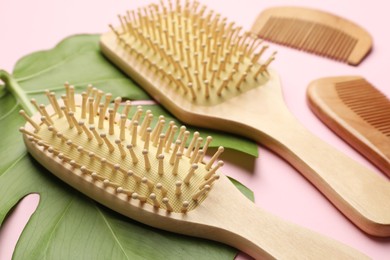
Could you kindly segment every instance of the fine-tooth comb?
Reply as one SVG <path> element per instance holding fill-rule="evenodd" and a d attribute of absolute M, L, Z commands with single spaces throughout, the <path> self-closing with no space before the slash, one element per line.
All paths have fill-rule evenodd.
<path fill-rule="evenodd" d="M 328 126 L 351 145 L 370 160 L 386 174 L 390 177 L 390 100 L 362 77 L 356 76 L 344 76 L 342 77 L 331 77 L 318 79 L 310 83 L 307 92 L 310 107 L 317 116 Z"/>
<path fill-rule="evenodd" d="M 132 119 L 127 119 L 131 104 L 127 102 L 120 115 L 118 113 L 120 98 L 115 99 L 114 108 L 108 108 L 112 94 L 105 94 L 105 102 L 100 103 L 105 93 L 89 86 L 87 91 L 75 96 L 73 86 L 66 85 L 67 92 L 58 101 L 54 92 L 46 91 L 51 105 L 38 105 L 35 100 L 31 100 L 39 112 L 30 117 L 21 109 L 20 113 L 28 122 L 20 130 L 23 134 L 25 144 L 32 156 L 55 175 L 78 190 L 104 205 L 120 213 L 145 224 L 170 231 L 219 241 L 235 247 L 249 254 L 257 259 L 270 258 L 284 259 L 289 258 L 321 258 L 326 259 L 331 255 L 337 258 L 366 259 L 365 255 L 347 246 L 316 233 L 286 222 L 258 208 L 241 194 L 220 171 L 223 162 L 217 160 L 223 149 L 222 146 L 207 163 L 203 162 L 204 154 L 212 138 L 208 136 L 202 149 L 203 140 L 196 131 L 187 149 L 185 147 L 186 141 L 190 139 L 190 134 L 184 126 L 178 128 L 173 121 L 167 125 L 163 116 L 158 117 L 157 125 L 152 129 L 151 124 L 154 115 L 148 110 L 142 119 L 143 107 L 137 107 Z"/>
<path fill-rule="evenodd" d="M 372 47 L 372 38 L 368 32 L 356 24 L 341 17 L 322 11 L 313 9 L 298 7 L 275 7 L 264 10 L 256 19 L 251 31 L 256 34 L 262 39 L 304 51 L 333 59 L 353 65 L 358 65 L 369 52 Z"/>
<path fill-rule="evenodd" d="M 303 128 L 286 107 L 277 74 L 267 67 L 274 58 L 274 53 L 263 63 L 258 63 L 267 46 L 261 46 L 261 40 L 242 30 L 215 12 L 209 11 L 197 2 L 190 3 L 186 1 L 183 6 L 179 0 L 175 5 L 170 4 L 152 5 L 133 11 L 128 11 L 125 16 L 119 16 L 120 26 L 116 28 L 111 25 L 111 30 L 101 36 L 100 44 L 102 52 L 115 64 L 136 81 L 155 99 L 163 105 L 180 120 L 189 124 L 226 131 L 245 136 L 266 146 L 284 158 L 294 166 L 324 194 L 338 209 L 361 229 L 373 235 L 390 237 L 390 183 L 381 176 L 359 164 L 316 137 Z"/>

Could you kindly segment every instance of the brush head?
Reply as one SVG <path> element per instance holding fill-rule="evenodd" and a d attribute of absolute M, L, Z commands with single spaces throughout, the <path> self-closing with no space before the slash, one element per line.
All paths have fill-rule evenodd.
<path fill-rule="evenodd" d="M 137 200 L 142 204 L 146 203 L 151 205 L 155 208 L 172 212 L 186 212 L 195 209 L 207 196 L 214 183 L 219 177 L 217 171 L 222 166 L 221 162 L 215 163 L 221 153 L 219 151 L 206 165 L 203 161 L 205 152 L 212 140 L 208 137 L 205 144 L 197 131 L 193 136 L 189 148 L 185 149 L 186 141 L 190 139 L 190 133 L 182 126 L 178 134 L 178 128 L 173 121 L 166 125 L 164 116 L 159 116 L 155 126 L 151 127 L 153 114 L 149 111 L 144 112 L 141 106 L 136 107 L 132 119 L 126 119 L 131 106 L 128 102 L 119 114 L 119 103 L 115 100 L 114 107 L 110 108 L 111 93 L 106 94 L 94 88 L 89 88 L 80 95 L 75 96 L 73 87 L 66 84 L 66 95 L 62 95 L 62 100 L 57 100 L 53 92 L 46 92 L 51 105 L 47 107 L 43 105 L 37 106 L 39 113 L 30 118 L 22 109 L 19 113 L 28 121 L 24 127 L 20 128 L 30 149 L 40 150 L 46 157 L 41 159 L 43 164 L 59 164 L 58 172 L 68 169 L 74 175 L 88 180 L 97 187 L 128 201 Z"/>
<path fill-rule="evenodd" d="M 257 35 L 262 39 L 311 53 L 326 57 L 353 65 L 358 65 L 370 51 L 372 47 L 372 38 L 368 32 L 354 23 L 338 16 L 318 10 L 299 7 L 275 7 L 264 10 L 256 19 L 251 31 Z"/>
<path fill-rule="evenodd" d="M 196 1 L 192 3 L 178 1 L 174 4 L 161 1 L 159 5 L 153 4 L 137 10 L 129 11 L 124 15 L 119 15 L 120 27 L 110 26 L 112 32 L 102 36 L 101 43 L 103 53 L 113 60 L 118 60 L 112 55 L 112 51 L 119 55 L 123 62 L 130 64 L 131 76 L 143 86 L 150 85 L 154 88 L 164 88 L 165 93 L 173 92 L 192 103 L 200 105 L 215 105 L 242 93 L 264 84 L 268 80 L 267 73 L 267 67 L 275 59 L 275 52 L 263 63 L 258 62 L 268 47 L 263 45 L 261 41 L 251 33 L 242 31 L 241 27 L 236 26 L 233 22 L 229 23 L 219 14 L 201 5 Z M 106 38 L 114 36 L 114 42 Z M 113 42 L 115 47 L 111 48 Z M 145 79 L 149 83 L 144 83 Z"/>
<path fill-rule="evenodd" d="M 207 163 L 203 164 L 203 157 L 212 137 L 206 137 L 202 150 L 203 140 L 196 131 L 191 138 L 185 127 L 178 127 L 161 116 L 153 128 L 150 120 L 153 116 L 150 111 L 144 112 L 141 107 L 136 107 L 132 119 L 127 119 L 131 104 L 127 102 L 119 114 L 119 98 L 115 99 L 113 109 L 110 105 L 111 96 L 91 87 L 80 95 L 74 96 L 74 88 L 66 84 L 67 93 L 59 100 L 48 91 L 50 106 L 37 106 L 40 112 L 30 117 L 23 111 L 19 112 L 28 122 L 21 128 L 26 146 L 31 155 L 55 175 L 83 193 L 110 208 L 135 220 L 151 226 L 170 231 L 218 241 L 238 248 L 256 259 L 273 258 L 277 259 L 292 258 L 315 258 L 319 255 L 330 256 L 326 253 L 331 251 L 335 259 L 365 259 L 362 255 L 347 247 L 286 222 L 259 209 L 233 186 L 226 176 L 219 173 L 219 169 L 225 164 L 217 159 L 224 150 L 221 146 Z M 191 140 L 188 149 L 184 146 L 187 140 Z M 293 236 L 285 234 L 297 234 Z"/>

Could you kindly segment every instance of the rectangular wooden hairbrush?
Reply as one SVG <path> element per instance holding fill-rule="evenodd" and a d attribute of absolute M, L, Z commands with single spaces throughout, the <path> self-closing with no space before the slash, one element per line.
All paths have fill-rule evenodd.
<path fill-rule="evenodd" d="M 300 7 L 275 7 L 264 10 L 258 17 L 253 25 L 251 31 L 256 34 L 262 39 L 304 51 L 333 59 L 353 65 L 358 65 L 370 51 L 372 47 L 372 38 L 368 32 L 356 24 L 341 17 L 325 12 L 318 10 Z"/>
<path fill-rule="evenodd" d="M 342 77 L 334 77 L 322 78 L 311 82 L 308 88 L 307 93 L 309 105 L 313 112 L 328 126 L 351 145 L 371 161 L 386 174 L 390 177 L 390 100 L 367 81 L 363 78 L 358 76 L 344 76 Z"/>
<path fill-rule="evenodd" d="M 33 157 L 56 176 L 83 193 L 104 205 L 126 216 L 148 225 L 170 231 L 219 241 L 237 248 L 257 259 L 285 259 L 289 258 L 326 259 L 330 256 L 336 259 L 366 259 L 365 255 L 347 246 L 316 233 L 286 222 L 258 208 L 240 193 L 227 178 L 220 172 L 223 162 L 217 160 L 223 149 L 222 146 L 207 163 L 202 162 L 204 154 L 212 137 L 207 138 L 201 150 L 203 140 L 196 131 L 188 148 L 184 146 L 190 134 L 183 125 L 180 129 L 172 122 L 166 122 L 163 116 L 158 117 L 157 123 L 152 130 L 151 123 L 154 115 L 148 110 L 142 120 L 143 108 L 138 106 L 130 121 L 127 116 L 132 105 L 128 101 L 119 115 L 120 98 L 116 98 L 113 108 L 108 107 L 113 95 L 104 93 L 91 86 L 80 95 L 75 95 L 73 86 L 66 85 L 67 93 L 57 100 L 54 92 L 46 92 L 51 105 L 47 106 L 31 101 L 39 112 L 30 117 L 21 109 L 20 114 L 28 121 L 21 129 L 27 149 Z"/>
<path fill-rule="evenodd" d="M 105 56 L 141 85 L 146 91 L 179 119 L 189 124 L 226 131 L 245 136 L 265 145 L 285 159 L 297 169 L 331 201 L 340 211 L 365 232 L 378 236 L 390 236 L 390 183 L 381 176 L 357 163 L 307 131 L 288 110 L 284 102 L 278 75 L 267 67 L 274 58 L 275 52 L 263 63 L 258 63 L 268 46 L 261 46 L 261 40 L 231 23 L 220 15 L 195 2 L 191 3 L 187 1 L 183 4 L 179 1 L 175 5 L 155 4 L 119 16 L 120 25 L 117 29 L 110 25 L 111 31 L 102 35 L 100 41 L 101 49 Z"/>

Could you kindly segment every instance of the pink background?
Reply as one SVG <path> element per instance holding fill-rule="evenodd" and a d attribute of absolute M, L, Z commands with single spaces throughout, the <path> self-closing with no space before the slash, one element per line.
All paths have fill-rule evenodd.
<path fill-rule="evenodd" d="M 272 45 L 270 49 L 278 51 L 277 59 L 272 66 L 281 76 L 285 98 L 288 106 L 294 115 L 310 130 L 323 139 L 381 175 L 382 174 L 360 155 L 346 144 L 317 119 L 307 107 L 305 95 L 306 87 L 310 81 L 322 77 L 344 75 L 362 75 L 385 94 L 390 96 L 388 71 L 390 67 L 390 40 L 388 28 L 390 22 L 389 7 L 385 1 L 330 0 L 326 1 L 300 0 L 291 1 L 273 0 L 254 1 L 249 0 L 201 1 L 248 30 L 261 10 L 270 6 L 291 5 L 312 7 L 332 12 L 356 22 L 369 31 L 374 39 L 374 49 L 359 67 L 355 67 L 276 45 Z M 390 259 L 390 239 L 380 239 L 371 237 L 363 233 L 346 219 L 309 183 L 293 168 L 277 156 L 260 146 L 260 157 L 256 159 L 230 151 L 225 152 L 224 157 L 226 164 L 224 172 L 238 179 L 254 191 L 257 205 L 290 221 L 319 232 L 358 249 L 375 259 Z M 144 5 L 147 1 L 118 0 L 114 1 L 70 0 L 66 1 L 40 0 L 31 1 L 13 0 L 2 0 L 0 19 L 1 30 L 0 49 L 0 68 L 11 71 L 16 61 L 23 56 L 34 51 L 51 48 L 62 39 L 72 34 L 87 33 L 100 33 L 107 30 L 107 24 L 116 21 L 116 15 L 125 10 Z M 0 260 L 11 259 L 15 244 L 26 222 L 40 200 L 36 194 L 28 197 L 19 205 L 0 231 Z M 244 259 L 249 258 L 242 254 L 238 257 Z"/>

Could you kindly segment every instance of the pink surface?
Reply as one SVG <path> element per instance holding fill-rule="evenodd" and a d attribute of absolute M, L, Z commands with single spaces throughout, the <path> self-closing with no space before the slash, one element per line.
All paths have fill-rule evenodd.
<path fill-rule="evenodd" d="M 288 106 L 294 115 L 308 128 L 318 136 L 380 174 L 372 165 L 335 135 L 314 116 L 306 104 L 305 91 L 309 82 L 320 77 L 344 75 L 362 75 L 389 97 L 390 95 L 388 72 L 390 65 L 390 39 L 387 28 L 390 23 L 389 8 L 387 1 L 377 1 L 335 0 L 323 1 L 301 0 L 290 1 L 274 0 L 252 1 L 248 0 L 230 1 L 201 1 L 248 30 L 260 11 L 268 6 L 291 5 L 312 7 L 332 12 L 355 21 L 370 32 L 374 40 L 374 49 L 358 68 L 276 45 L 272 45 L 271 49 L 279 52 L 273 67 L 281 76 L 285 98 Z M 260 157 L 256 159 L 230 151 L 226 152 L 223 159 L 227 162 L 224 172 L 238 179 L 255 192 L 256 204 L 265 209 L 290 221 L 317 231 L 358 249 L 374 259 L 390 259 L 390 239 L 379 239 L 368 236 L 354 226 L 293 168 L 274 154 L 259 146 Z M 149 1 L 107 1 L 77 0 L 59 1 L 39 0 L 33 1 L 11 0 L 3 0 L 1 5 L 0 24 L 2 28 L 0 43 L 0 68 L 11 71 L 16 61 L 24 55 L 43 49 L 51 48 L 62 39 L 72 34 L 85 33 L 99 33 L 107 30 L 107 24 L 116 20 L 116 15 L 124 10 L 142 5 Z M 10 260 L 18 237 L 29 216 L 38 203 L 39 197 L 35 195 L 17 207 L 0 231 L 0 260 Z M 241 254 L 240 259 L 247 258 Z"/>

